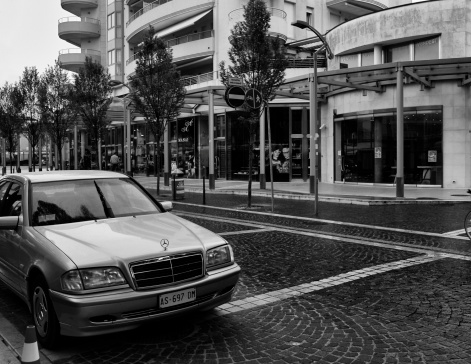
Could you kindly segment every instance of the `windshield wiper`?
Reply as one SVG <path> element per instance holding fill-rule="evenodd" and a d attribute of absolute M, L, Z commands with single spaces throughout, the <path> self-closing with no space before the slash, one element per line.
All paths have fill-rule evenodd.
<path fill-rule="evenodd" d="M 112 209 L 108 202 L 105 198 L 100 188 L 96 182 L 95 180 L 94 183 L 96 187 L 100 197 L 105 213 L 106 217 L 109 218 L 113 218 L 115 217 Z"/>

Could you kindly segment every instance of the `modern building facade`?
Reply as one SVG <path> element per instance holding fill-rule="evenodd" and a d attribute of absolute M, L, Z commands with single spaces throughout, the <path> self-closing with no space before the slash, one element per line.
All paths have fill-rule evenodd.
<path fill-rule="evenodd" d="M 310 179 L 310 140 L 315 139 L 319 180 L 332 183 L 405 184 L 421 186 L 466 187 L 471 184 L 471 158 L 469 92 L 471 64 L 471 26 L 467 20 L 471 14 L 471 4 L 466 0 L 415 1 L 411 0 L 266 0 L 271 16 L 270 33 L 285 41 L 289 63 L 285 81 L 263 118 L 257 138 L 254 180 L 269 181 L 268 158 L 273 158 L 274 180 Z M 132 167 L 137 171 L 158 152 L 162 153 L 165 164 L 162 171 L 166 177 L 178 169 L 190 175 L 201 176 L 204 169 L 212 183 L 219 178 L 248 179 L 248 136 L 238 123 L 238 112 L 224 102 L 225 88 L 218 79 L 219 62 L 227 60 L 230 30 L 243 16 L 244 0 L 159 0 L 151 2 L 131 0 L 61 0 L 61 6 L 78 18 L 59 21 L 59 36 L 79 48 L 60 52 L 60 58 L 64 68 L 74 71 L 84 64 L 85 56 L 90 55 L 107 67 L 117 85 L 113 92 L 118 98 L 128 93 L 127 77 L 133 74 L 142 37 L 149 26 L 153 26 L 172 49 L 174 60 L 187 86 L 186 104 L 177 120 L 170 122 L 162 151 L 156 151 L 141 117 L 122 107 L 109 115 L 112 119 L 109 136 L 103 142 L 102 152 L 107 158 L 115 151 L 124 160 L 125 150 L 123 120 L 131 120 L 132 146 Z M 311 30 L 297 28 L 290 24 L 301 19 L 323 34 L 334 56 L 331 60 L 321 50 L 317 55 L 317 75 L 313 78 L 313 53 L 324 44 Z M 317 89 L 318 112 L 315 130 L 310 130 L 312 87 Z M 87 147 L 86 135 L 83 131 L 78 137 L 79 154 Z M 267 118 L 271 126 L 271 151 L 268 146 Z"/>

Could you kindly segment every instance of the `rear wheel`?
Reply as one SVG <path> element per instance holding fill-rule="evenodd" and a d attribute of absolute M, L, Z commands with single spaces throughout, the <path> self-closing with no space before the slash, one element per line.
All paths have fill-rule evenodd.
<path fill-rule="evenodd" d="M 42 346 L 48 348 L 52 348 L 57 345 L 60 337 L 60 329 L 58 320 L 50 298 L 47 284 L 42 279 L 38 279 L 32 282 L 32 288 L 33 288 L 31 297 L 32 317 L 36 329 L 37 339 Z"/>
<path fill-rule="evenodd" d="M 466 233 L 470 240 L 471 238 L 471 210 L 466 216 L 465 220 L 464 221 L 464 228 Z"/>

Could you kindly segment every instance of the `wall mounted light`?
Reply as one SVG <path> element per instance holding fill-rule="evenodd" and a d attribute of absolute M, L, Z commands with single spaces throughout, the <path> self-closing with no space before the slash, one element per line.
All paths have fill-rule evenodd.
<path fill-rule="evenodd" d="M 367 90 L 363 90 L 363 96 L 367 96 Z"/>

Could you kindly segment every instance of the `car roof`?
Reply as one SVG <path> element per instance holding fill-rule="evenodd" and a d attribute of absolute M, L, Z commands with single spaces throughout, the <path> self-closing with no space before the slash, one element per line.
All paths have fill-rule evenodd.
<path fill-rule="evenodd" d="M 4 176 L 3 178 L 9 177 L 13 177 L 17 179 L 29 180 L 31 183 L 52 182 L 71 180 L 90 179 L 115 178 L 129 178 L 128 176 L 122 173 L 104 171 L 96 170 L 64 170 L 60 171 L 47 171 L 35 172 L 15 173 Z"/>

